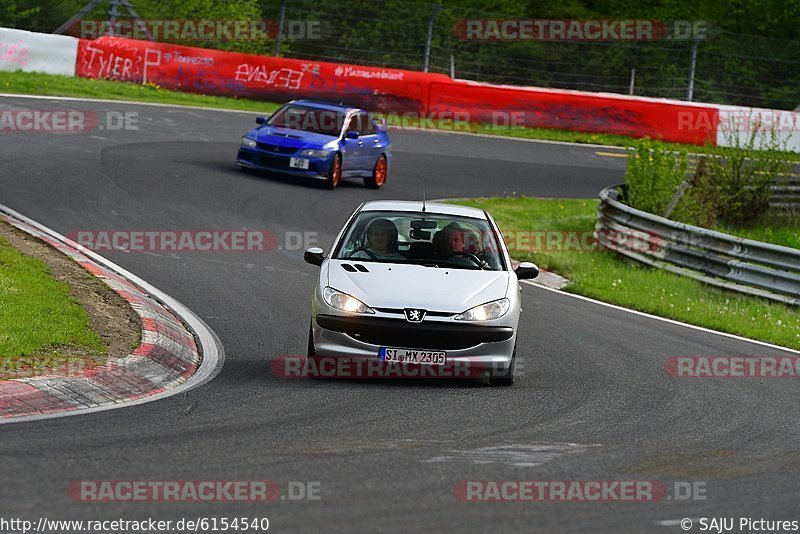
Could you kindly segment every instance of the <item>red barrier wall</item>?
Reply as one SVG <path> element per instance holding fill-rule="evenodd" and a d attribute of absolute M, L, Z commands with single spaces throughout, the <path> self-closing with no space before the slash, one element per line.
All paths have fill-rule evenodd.
<path fill-rule="evenodd" d="M 400 70 L 261 56 L 111 37 L 102 37 L 95 40 L 81 40 L 78 49 L 76 72 L 78 76 L 142 83 L 152 82 L 166 88 L 205 94 L 236 96 L 278 101 L 304 97 L 340 102 L 376 111 L 402 113 L 407 112 L 451 115 L 456 112 L 469 114 L 469 121 L 503 125 L 518 124 L 528 126 L 657 138 L 674 142 L 699 144 L 716 143 L 719 115 L 716 107 L 650 99 L 537 88 L 522 88 L 453 80 L 444 75 Z"/>
<path fill-rule="evenodd" d="M 479 122 L 511 125 L 513 120 L 518 125 L 642 137 L 660 138 L 665 141 L 696 144 L 715 143 L 718 120 L 718 109 L 714 107 L 666 102 L 656 100 L 619 97 L 573 91 L 499 86 L 461 81 L 451 81 L 447 83 L 432 82 L 430 91 L 429 112 L 467 112 Z"/>
<path fill-rule="evenodd" d="M 205 94 L 237 96 L 281 101 L 305 96 L 345 103 L 379 111 L 408 112 L 425 112 L 430 84 L 433 80 L 450 81 L 448 76 L 409 71 L 270 57 L 110 37 L 104 37 L 94 40 L 80 40 L 76 72 L 78 76 L 142 83 L 151 82 L 166 88 Z"/>

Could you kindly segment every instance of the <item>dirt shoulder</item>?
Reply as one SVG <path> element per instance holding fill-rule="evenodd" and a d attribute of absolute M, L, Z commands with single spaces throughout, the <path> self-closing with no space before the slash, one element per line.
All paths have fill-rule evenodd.
<path fill-rule="evenodd" d="M 74 351 L 74 356 L 84 360 L 84 364 L 89 367 L 100 364 L 108 360 L 125 357 L 140 343 L 142 327 L 140 318 L 123 298 L 73 260 L 47 244 L 4 222 L 0 222 L 0 235 L 22 254 L 36 258 L 44 262 L 53 278 L 68 284 L 70 297 L 80 304 L 88 315 L 91 328 L 99 334 L 106 348 L 106 355 L 99 357 L 82 355 L 80 350 Z M 5 369 L 0 378 L 32 377 L 38 369 L 31 369 L 24 365 Z M 53 347 L 53 352 L 64 352 L 70 349 Z"/>

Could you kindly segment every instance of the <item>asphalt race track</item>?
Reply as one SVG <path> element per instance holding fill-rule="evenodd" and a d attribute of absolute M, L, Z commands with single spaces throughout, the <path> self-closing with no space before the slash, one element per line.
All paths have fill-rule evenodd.
<path fill-rule="evenodd" d="M 213 381 L 188 393 L 152 403 L 93 414 L 0 426 L 0 516 L 59 519 L 179 519 L 183 517 L 267 517 L 274 532 L 464 531 L 678 532 L 680 518 L 733 517 L 797 520 L 800 463 L 797 385 L 793 380 L 680 379 L 668 376 L 662 367 L 669 356 L 780 355 L 781 351 L 620 311 L 528 285 L 524 287 L 518 378 L 513 388 L 491 388 L 469 383 L 291 380 L 273 376 L 269 364 L 275 357 L 305 354 L 310 297 L 316 268 L 305 263 L 300 248 L 270 252 L 102 253 L 190 307 L 214 329 L 225 347 L 225 366 Z M 326 249 L 349 214 L 361 201 L 384 198 L 419 199 L 425 174 L 429 198 L 516 194 L 593 198 L 603 186 L 621 182 L 625 160 L 595 154 L 615 150 L 426 132 L 394 132 L 394 162 L 385 188 L 374 192 L 353 181 L 332 192 L 293 180 L 237 172 L 232 163 L 240 138 L 254 123 L 250 114 L 115 104 L 0 98 L 0 109 L 70 109 L 138 112 L 139 130 L 78 133 L 4 132 L 0 136 L 0 202 L 64 234 L 81 230 L 170 230 L 251 229 L 272 231 L 281 241 L 286 232 L 311 232 Z M 212 503 L 74 502 L 66 492 L 68 482 L 78 480 L 257 480 L 320 482 L 321 500 L 308 502 Z M 453 487 L 461 480 L 606 480 L 611 479 L 702 483 L 706 500 L 646 502 L 464 503 L 454 498 Z"/>

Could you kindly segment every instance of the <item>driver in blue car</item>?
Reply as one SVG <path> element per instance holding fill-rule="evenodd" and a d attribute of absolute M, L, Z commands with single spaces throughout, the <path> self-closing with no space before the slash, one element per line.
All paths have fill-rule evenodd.
<path fill-rule="evenodd" d="M 354 252 L 350 257 L 354 259 L 369 259 L 387 261 L 404 261 L 407 259 L 398 252 L 398 229 L 392 221 L 384 218 L 378 218 L 369 223 L 366 233 L 367 237 L 367 245 Z"/>

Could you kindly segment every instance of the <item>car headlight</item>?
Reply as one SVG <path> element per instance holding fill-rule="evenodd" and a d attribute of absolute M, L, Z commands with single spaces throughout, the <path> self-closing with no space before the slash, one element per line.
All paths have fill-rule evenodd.
<path fill-rule="evenodd" d="M 347 312 L 375 314 L 375 311 L 356 298 L 352 296 L 334 289 L 330 287 L 326 287 L 323 291 L 323 296 L 326 302 L 332 307 L 338 310 Z"/>
<path fill-rule="evenodd" d="M 484 321 L 497 319 L 503 316 L 510 308 L 510 301 L 506 298 L 483 304 L 472 308 L 454 317 L 455 320 L 470 321 Z"/>
<path fill-rule="evenodd" d="M 331 152 L 327 150 L 315 149 L 304 149 L 299 152 L 298 156 L 303 156 L 317 158 L 326 158 Z"/>
<path fill-rule="evenodd" d="M 242 137 L 241 142 L 241 146 L 244 146 L 250 148 L 255 148 L 257 144 L 255 140 L 246 137 Z"/>

